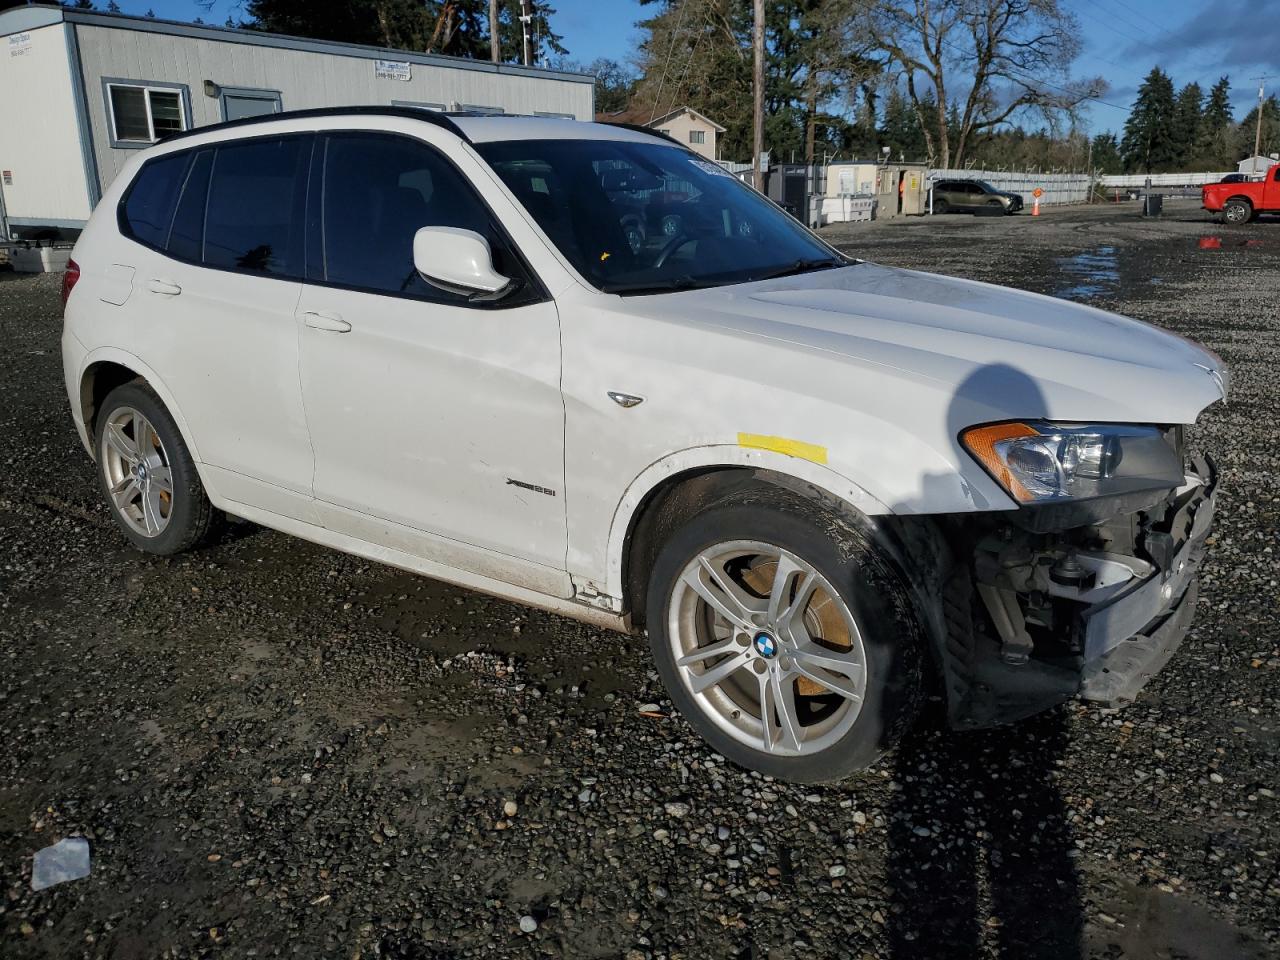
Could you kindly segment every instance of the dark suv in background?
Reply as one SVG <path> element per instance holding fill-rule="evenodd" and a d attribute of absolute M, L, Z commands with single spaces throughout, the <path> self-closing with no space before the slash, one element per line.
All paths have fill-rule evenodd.
<path fill-rule="evenodd" d="M 1005 214 L 1012 214 L 1024 208 L 1022 195 L 998 190 L 990 184 L 979 180 L 952 180 L 938 180 L 933 187 L 933 214 L 942 214 L 953 211 L 975 212 L 982 209 L 994 212 L 998 209 Z"/>

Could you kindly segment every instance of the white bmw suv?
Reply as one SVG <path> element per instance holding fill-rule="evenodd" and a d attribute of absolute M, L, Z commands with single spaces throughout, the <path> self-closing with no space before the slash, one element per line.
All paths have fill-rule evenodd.
<path fill-rule="evenodd" d="M 647 638 L 673 702 L 716 750 L 739 763 L 794 782 L 834 780 L 869 763 L 905 729 L 930 688 L 943 698 L 952 725 L 978 727 L 1015 720 L 1075 697 L 1122 703 L 1167 661 L 1189 626 L 1217 482 L 1211 463 L 1184 453 L 1183 427 L 1227 393 L 1227 371 L 1210 351 L 1137 321 L 1038 295 L 848 259 L 716 165 L 649 131 L 553 119 L 454 115 L 372 106 L 281 114 L 190 131 L 138 154 L 110 187 L 77 244 L 65 283 L 64 369 L 74 419 L 118 526 L 140 550 L 167 555 L 196 546 L 225 512 L 347 552 Z"/>

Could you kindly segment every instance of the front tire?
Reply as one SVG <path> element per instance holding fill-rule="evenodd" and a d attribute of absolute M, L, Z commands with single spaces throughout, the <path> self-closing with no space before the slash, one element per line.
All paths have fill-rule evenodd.
<path fill-rule="evenodd" d="M 906 584 L 886 551 L 869 531 L 799 495 L 764 483 L 708 507 L 675 533 L 662 548 L 651 572 L 647 613 L 649 637 L 657 668 L 676 707 L 716 751 L 738 764 L 784 780 L 806 783 L 834 781 L 866 767 L 897 741 L 914 720 L 922 693 L 921 632 Z"/>
<path fill-rule="evenodd" d="M 207 539 L 220 516 L 206 496 L 192 458 L 173 419 L 156 394 L 145 383 L 138 381 L 116 388 L 106 398 L 97 417 L 95 438 L 99 483 L 113 517 L 123 533 L 139 550 L 156 555 L 170 555 L 184 551 Z"/>
<path fill-rule="evenodd" d="M 1236 199 L 1227 201 L 1223 209 L 1223 216 L 1224 222 L 1234 225 L 1241 225 L 1249 222 L 1253 215 L 1253 208 L 1247 201 Z"/>

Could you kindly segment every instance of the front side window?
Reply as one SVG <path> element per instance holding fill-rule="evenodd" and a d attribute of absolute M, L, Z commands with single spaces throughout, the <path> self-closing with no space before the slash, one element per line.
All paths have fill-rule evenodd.
<path fill-rule="evenodd" d="M 476 148 L 558 248 L 585 279 L 607 293 L 641 293 L 729 284 L 842 265 L 849 262 L 808 232 L 801 224 L 720 167 L 680 147 L 648 142 L 564 139 L 480 143 Z"/>
<path fill-rule="evenodd" d="M 405 137 L 357 133 L 327 135 L 323 142 L 323 169 L 320 206 L 323 259 L 318 280 L 341 286 L 444 303 L 467 304 L 468 296 L 435 287 L 416 270 L 413 254 L 413 238 L 419 229 L 429 226 L 461 228 L 478 233 L 489 241 L 495 270 L 523 282 L 528 278 L 480 198 L 453 165 L 426 144 Z M 523 299 L 516 293 L 500 302 L 507 306 Z"/>
<path fill-rule="evenodd" d="M 205 218 L 202 261 L 206 266 L 301 279 L 303 271 L 306 184 L 312 144 L 309 137 L 285 137 L 219 144 L 212 159 Z"/>
<path fill-rule="evenodd" d="M 697 130 L 691 130 L 689 133 L 689 142 L 692 144 L 705 144 L 705 131 Z"/>
<path fill-rule="evenodd" d="M 121 144 L 149 144 L 186 129 L 183 91 L 176 89 L 111 83 L 106 86 L 110 108 L 113 140 Z"/>

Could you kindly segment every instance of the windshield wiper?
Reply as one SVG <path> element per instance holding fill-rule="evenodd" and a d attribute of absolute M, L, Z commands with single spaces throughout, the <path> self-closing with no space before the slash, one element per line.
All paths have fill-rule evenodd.
<path fill-rule="evenodd" d="M 844 261 L 829 257 L 817 259 L 803 259 L 797 260 L 786 266 L 750 279 L 754 280 L 765 280 L 805 273 L 824 269 L 828 269 L 847 265 Z"/>
<path fill-rule="evenodd" d="M 618 294 L 640 294 L 659 293 L 695 289 L 709 285 L 701 284 L 688 274 L 679 277 L 666 280 L 611 285 L 603 289 L 605 293 Z"/>

